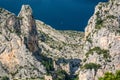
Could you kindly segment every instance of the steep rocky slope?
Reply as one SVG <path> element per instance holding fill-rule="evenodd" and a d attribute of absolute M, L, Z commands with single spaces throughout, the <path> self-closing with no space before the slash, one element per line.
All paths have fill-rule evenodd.
<path fill-rule="evenodd" d="M 84 39 L 82 39 L 84 35 L 84 33 L 83 32 L 69 31 L 58 31 L 53 29 L 49 26 L 44 24 L 45 23 L 41 23 L 40 21 L 37 21 L 38 28 L 39 38 L 39 44 L 42 48 L 42 53 L 47 55 L 48 56 L 53 57 L 51 58 L 57 59 L 63 57 L 67 59 L 72 58 L 79 58 L 83 56 L 81 56 L 82 50 L 81 51 L 83 40 Z"/>
<path fill-rule="evenodd" d="M 118 0 L 109 0 L 109 2 L 104 3 L 100 3 L 96 6 L 95 11 L 95 12 L 88 22 L 88 26 L 85 28 L 85 32 L 69 31 L 59 31 L 54 29 L 50 26 L 39 20 L 35 20 L 33 17 L 32 11 L 29 5 L 23 5 L 20 12 L 18 16 L 2 8 L 0 8 L 0 59 L 0 80 L 4 77 L 8 77 L 12 80 L 16 79 L 20 80 L 24 79 L 26 80 L 33 79 L 43 80 L 44 75 L 47 80 L 48 80 L 52 78 L 55 80 L 59 79 L 62 80 L 71 80 L 78 79 L 78 76 L 76 79 L 76 75 L 79 75 L 79 80 L 98 80 L 99 77 L 104 75 L 105 72 L 111 72 L 115 73 L 116 70 L 120 70 L 120 1 Z"/>
<path fill-rule="evenodd" d="M 98 80 L 98 77 L 103 76 L 104 73 L 107 72 L 111 72 L 115 73 L 116 70 L 120 70 L 120 1 L 118 0 L 109 0 L 109 2 L 105 3 L 100 3 L 96 6 L 94 15 L 93 15 L 89 21 L 88 25 L 85 30 L 85 41 L 83 50 L 85 55 L 83 61 L 83 67 L 86 67 L 86 64 L 90 64 L 95 65 L 93 64 L 94 62 L 97 66 L 99 65 L 102 67 L 97 67 L 97 69 L 96 71 L 94 66 L 91 70 L 91 68 L 83 69 L 81 69 L 79 77 L 80 77 L 80 80 Z M 89 66 L 90 68 L 90 65 Z"/>
<path fill-rule="evenodd" d="M 26 5 L 27 6 L 22 6 L 22 8 L 20 12 L 19 17 L 16 16 L 8 11 L 4 9 L 0 8 L 0 46 L 0 64 L 1 62 L 0 69 L 0 76 L 8 76 L 13 79 L 16 78 L 14 79 L 24 78 L 22 79 L 29 78 L 35 78 L 42 77 L 46 72 L 45 68 L 44 67 L 41 63 L 36 57 L 37 54 L 39 56 L 40 51 L 38 45 L 38 36 L 36 28 L 35 20 L 32 18 L 32 14 L 31 9 L 30 7 Z"/>
<path fill-rule="evenodd" d="M 60 59 L 58 58 L 65 58 L 65 60 L 69 62 L 68 59 L 72 59 L 71 61 L 73 62 L 75 58 L 78 62 L 80 61 L 76 59 L 78 59 L 81 57 L 82 53 L 81 47 L 82 47 L 84 33 L 83 32 L 69 31 L 58 31 L 54 29 L 53 29 L 48 25 L 38 20 L 34 20 L 32 13 L 32 11 L 29 5 L 23 5 L 20 12 L 18 16 L 2 8 L 0 8 L 0 52 L 0 76 L 1 78 L 5 76 L 9 77 L 11 79 L 29 79 L 33 78 L 34 79 L 39 78 L 43 78 L 43 77 L 46 73 L 46 68 L 45 64 L 44 66 L 42 65 L 46 62 L 43 61 L 47 59 L 52 59 L 56 61 Z M 76 67 L 79 68 L 79 66 Z"/>

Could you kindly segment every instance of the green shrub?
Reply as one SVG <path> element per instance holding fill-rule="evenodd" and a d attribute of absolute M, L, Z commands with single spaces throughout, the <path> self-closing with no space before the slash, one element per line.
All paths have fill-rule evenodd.
<path fill-rule="evenodd" d="M 97 19 L 96 24 L 97 25 L 101 25 L 103 22 L 103 20 L 101 19 Z"/>
<path fill-rule="evenodd" d="M 91 54 L 92 56 L 94 52 L 95 52 L 100 55 L 103 55 L 104 59 L 106 59 L 110 58 L 109 51 L 107 50 L 102 49 L 99 47 L 94 47 L 94 48 L 89 50 L 86 54 L 86 58 L 87 57 Z"/>
<path fill-rule="evenodd" d="M 3 33 L 1 32 L 0 32 L 1 35 Z"/>
<path fill-rule="evenodd" d="M 99 78 L 99 80 L 120 80 L 120 70 L 118 70 L 118 72 L 117 70 L 115 74 L 114 74 L 110 72 L 106 72 L 104 76 Z"/>
<path fill-rule="evenodd" d="M 103 25 L 103 21 L 104 22 L 101 18 L 97 18 L 96 20 L 96 24 L 95 28 L 97 29 L 101 29 Z"/>
<path fill-rule="evenodd" d="M 95 15 L 98 17 L 99 17 L 100 12 L 98 10 Z"/>
<path fill-rule="evenodd" d="M 54 71 L 53 62 L 54 61 L 50 58 L 45 57 L 47 56 L 41 55 L 42 57 L 42 61 L 41 62 L 45 67 L 47 71 L 47 72 L 49 75 L 51 71 Z"/>
<path fill-rule="evenodd" d="M 8 80 L 10 79 L 6 76 L 4 76 L 0 79 L 3 80 Z"/>
<path fill-rule="evenodd" d="M 83 62 L 86 62 L 88 60 L 85 58 L 84 57 Z"/>
<path fill-rule="evenodd" d="M 63 70 L 60 69 L 56 71 L 55 72 L 56 77 L 53 78 L 53 80 L 79 80 L 78 75 L 72 75 L 72 78 L 71 75 L 69 75 Z"/>
<path fill-rule="evenodd" d="M 92 43 L 92 39 L 91 38 L 88 38 L 85 40 L 89 42 Z"/>
<path fill-rule="evenodd" d="M 96 71 L 102 66 L 100 64 L 92 63 L 88 63 L 84 65 L 83 68 L 86 69 L 94 69 Z"/>
<path fill-rule="evenodd" d="M 56 76 L 55 79 L 52 80 L 65 80 L 65 77 L 67 77 L 67 73 L 63 70 L 58 70 L 55 72 Z"/>
<path fill-rule="evenodd" d="M 101 10 L 102 8 L 102 6 L 99 6 L 98 9 Z"/>
<path fill-rule="evenodd" d="M 71 80 L 79 80 L 79 78 L 77 74 L 74 78 L 70 79 Z"/>
<path fill-rule="evenodd" d="M 113 15 L 108 15 L 107 18 L 111 19 L 115 19 L 116 17 Z"/>
<path fill-rule="evenodd" d="M 116 30 L 117 33 L 120 33 L 120 30 Z"/>

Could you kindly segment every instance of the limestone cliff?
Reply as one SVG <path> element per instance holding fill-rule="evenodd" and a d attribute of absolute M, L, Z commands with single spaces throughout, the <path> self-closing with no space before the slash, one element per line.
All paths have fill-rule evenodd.
<path fill-rule="evenodd" d="M 32 14 L 32 9 L 27 5 L 23 5 L 20 12 L 18 16 L 2 8 L 0 8 L 0 59 L 0 79 L 5 76 L 9 77 L 12 80 L 16 79 L 20 80 L 25 79 L 25 80 L 30 79 L 37 80 L 35 79 L 42 80 L 45 74 L 45 79 L 49 80 L 49 78 L 55 80 L 59 78 L 61 80 L 73 80 L 77 74 L 78 76 L 79 74 L 79 80 L 98 80 L 98 78 L 102 76 L 106 72 L 113 72 L 113 74 L 116 70 L 120 70 L 120 1 L 118 0 L 109 0 L 109 2 L 104 3 L 100 3 L 96 6 L 95 11 L 93 15 L 90 19 L 86 28 L 85 27 L 85 32 L 69 31 L 59 31 L 54 29 L 50 26 L 39 20 L 35 20 Z M 62 70 L 62 72 L 58 71 Z"/>
<path fill-rule="evenodd" d="M 20 21 L 21 25 L 20 23 L 21 27 L 21 32 L 24 36 L 25 40 L 26 38 L 25 43 L 26 45 L 30 51 L 35 52 L 38 50 L 38 36 L 36 26 L 36 24 L 32 14 L 32 8 L 31 10 L 30 6 L 26 5 L 28 6 L 22 6 L 22 8 L 20 12 L 18 17 L 22 19 Z"/>
<path fill-rule="evenodd" d="M 76 72 L 79 67 L 80 59 L 82 51 L 82 46 L 84 33 L 83 32 L 71 31 L 58 31 L 54 29 L 42 22 L 38 20 L 34 20 L 32 13 L 32 10 L 29 5 L 23 5 L 20 12 L 18 16 L 2 8 L 0 8 L 0 54 L 0 79 L 5 78 L 3 77 L 8 77 L 12 80 L 17 79 L 19 80 L 24 79 L 39 79 L 43 78 L 46 73 L 50 71 L 47 70 L 50 69 L 46 66 L 51 64 L 47 64 L 51 59 L 57 63 L 59 64 L 53 64 L 56 65 L 55 69 L 59 69 L 56 67 L 60 67 L 65 69 L 66 70 L 67 68 L 70 70 L 68 70 L 71 74 L 71 70 L 74 74 Z M 65 62 L 62 63 L 60 58 L 64 58 L 67 63 L 71 63 L 69 66 L 65 68 L 64 66 L 60 66 Z M 76 65 L 74 68 L 73 66 L 72 68 L 72 65 Z M 70 68 L 68 68 L 70 66 L 71 66 Z"/>
<path fill-rule="evenodd" d="M 37 32 L 35 21 L 32 17 L 32 11 L 28 5 L 23 5 L 19 16 L 18 17 L 8 11 L 4 9 L 0 8 L 0 46 L 0 76 L 8 76 L 12 79 L 19 79 L 34 78 L 43 77 L 43 74 L 46 73 L 44 66 L 38 60 L 34 55 L 36 50 L 38 51 L 37 54 L 39 54 L 37 43 L 38 43 Z"/>
<path fill-rule="evenodd" d="M 84 60 L 83 65 L 91 63 L 99 64 L 102 66 L 95 71 L 95 69 L 81 69 L 79 77 L 80 77 L 80 80 L 98 80 L 98 77 L 103 76 L 104 73 L 107 72 L 111 72 L 115 73 L 116 70 L 120 70 L 120 1 L 118 0 L 109 0 L 109 2 L 104 3 L 100 3 L 96 6 L 94 15 L 93 15 L 89 21 L 88 25 L 85 29 L 85 39 L 84 48 L 83 48 L 85 56 L 84 55 Z"/>

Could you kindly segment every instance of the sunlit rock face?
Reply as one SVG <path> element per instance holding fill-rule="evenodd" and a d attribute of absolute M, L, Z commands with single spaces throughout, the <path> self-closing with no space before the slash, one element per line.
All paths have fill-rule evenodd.
<path fill-rule="evenodd" d="M 46 72 L 46 67 L 41 64 L 42 58 L 41 54 L 46 55 L 46 56 L 51 58 L 56 61 L 60 58 L 65 58 L 66 62 L 67 61 L 68 65 L 55 65 L 58 67 L 60 66 L 61 68 L 70 74 L 72 73 L 73 74 L 77 72 L 81 61 L 80 60 L 79 58 L 82 57 L 82 46 L 81 46 L 83 42 L 82 37 L 83 39 L 84 34 L 83 32 L 71 31 L 59 31 L 54 29 L 50 26 L 40 21 L 36 20 L 34 20 L 32 13 L 32 9 L 27 5 L 23 5 L 20 12 L 18 16 L 6 10 L 1 8 L 0 11 L 0 46 L 0 74 L 1 72 L 0 77 L 8 76 L 11 79 L 28 79 L 35 78 L 35 79 L 43 77 Z M 65 62 L 61 63 L 62 64 Z"/>
<path fill-rule="evenodd" d="M 34 57 L 33 55 L 36 50 L 38 54 L 40 53 L 38 49 L 38 37 L 35 20 L 33 19 L 32 15 L 32 11 L 29 5 L 23 5 L 19 15 L 18 17 L 6 10 L 0 8 L 0 46 L 0 76 L 8 76 L 12 79 L 24 79 L 34 77 L 34 78 L 41 77 L 42 77 L 44 73 L 46 73 L 45 69 L 39 60 Z M 34 70 L 33 68 L 34 66 Z"/>
<path fill-rule="evenodd" d="M 104 73 L 107 72 L 113 72 L 113 74 L 116 70 L 120 70 L 120 65 L 119 67 L 120 61 L 119 62 L 120 58 L 120 1 L 118 0 L 109 0 L 109 2 L 104 3 L 100 3 L 96 6 L 94 14 L 89 21 L 88 25 L 85 29 L 85 42 L 84 47 L 83 49 L 85 54 L 90 53 L 88 57 L 84 56 L 86 58 L 86 62 L 82 64 L 90 63 L 94 63 L 102 65 L 101 66 L 101 68 L 95 72 L 91 71 L 88 70 L 87 72 L 86 70 L 80 71 L 80 77 L 83 77 L 83 79 L 88 80 L 98 80 L 98 77 L 103 76 Z M 90 72 L 89 75 L 90 76 L 93 76 L 91 75 L 95 74 L 94 77 L 92 77 L 92 79 L 85 77 L 88 73 L 88 71 Z M 107 54 L 106 57 L 110 56 L 108 60 L 108 57 L 107 60 L 103 58 L 106 56 L 102 53 Z M 109 54 L 106 53 L 108 52 Z M 81 78 L 79 79 L 81 80 Z M 105 51 L 107 52 L 104 52 Z"/>
<path fill-rule="evenodd" d="M 109 2 L 105 3 L 100 3 L 96 6 L 95 11 L 93 15 L 90 19 L 86 28 L 85 27 L 85 32 L 69 31 L 59 31 L 54 29 L 50 26 L 39 20 L 34 20 L 32 10 L 29 5 L 23 5 L 20 12 L 18 16 L 2 8 L 0 8 L 0 78 L 4 76 L 8 76 L 11 80 L 18 79 L 29 79 L 33 78 L 36 79 L 40 79 L 44 77 L 48 79 L 54 79 L 55 71 L 59 70 L 63 70 L 69 75 L 73 78 L 74 75 L 78 75 L 79 79 L 80 80 L 98 80 L 99 77 L 103 76 L 105 72 L 113 72 L 113 74 L 116 70 L 120 70 L 120 1 L 118 0 L 109 0 Z M 53 64 L 54 71 L 52 71 L 53 75 L 46 75 L 48 66 L 49 65 L 51 65 L 50 62 L 47 66 L 46 64 L 47 63 L 42 60 L 47 60 L 45 61 L 49 62 L 49 60 L 53 60 Z M 92 64 L 92 68 L 88 66 L 91 66 Z M 44 66 L 46 65 L 47 67 Z M 86 66 L 87 63 L 87 67 Z"/>
<path fill-rule="evenodd" d="M 38 48 L 38 36 L 36 26 L 36 24 L 32 14 L 32 10 L 30 6 L 28 5 L 23 5 L 19 14 L 19 18 L 21 18 L 20 22 L 21 24 L 21 31 L 25 36 L 24 35 L 25 41 L 25 43 L 30 51 L 34 52 L 38 50 L 37 46 Z"/>
<path fill-rule="evenodd" d="M 45 56 L 52 58 L 56 63 L 59 58 L 63 58 L 67 61 L 68 65 L 55 65 L 58 67 L 62 67 L 60 68 L 70 73 L 75 74 L 78 70 L 81 61 L 80 59 L 82 56 L 82 46 L 84 33 L 83 32 L 71 31 L 59 31 L 52 28 L 51 26 L 47 25 L 43 22 L 38 20 L 34 20 L 32 13 L 32 10 L 29 5 L 23 5 L 20 12 L 17 17 L 15 14 L 14 14 L 6 10 L 1 8 L 0 11 L 0 46 L 0 74 L 1 72 L 0 77 L 6 76 L 10 78 L 11 79 L 28 79 L 35 78 L 33 79 L 43 78 L 46 73 L 46 67 L 41 64 L 43 57 L 43 55 L 47 55 Z M 62 64 L 65 62 L 61 63 Z"/>

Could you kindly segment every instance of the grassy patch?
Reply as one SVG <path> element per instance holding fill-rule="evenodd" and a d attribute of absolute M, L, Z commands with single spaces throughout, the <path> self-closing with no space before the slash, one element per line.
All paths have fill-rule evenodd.
<path fill-rule="evenodd" d="M 92 63 L 88 63 L 84 65 L 83 68 L 86 69 L 94 69 L 96 71 L 102 66 L 100 64 Z"/>
<path fill-rule="evenodd" d="M 117 70 L 115 74 L 114 74 L 110 72 L 106 72 L 104 76 L 99 78 L 99 80 L 120 80 L 120 70 L 118 70 L 118 72 Z"/>
<path fill-rule="evenodd" d="M 5 76 L 4 76 L 0 79 L 3 80 L 10 80 L 9 77 Z"/>
<path fill-rule="evenodd" d="M 104 59 L 106 59 L 110 58 L 109 51 L 107 50 L 102 49 L 99 47 L 94 47 L 94 48 L 89 50 L 86 54 L 86 58 L 87 57 L 91 54 L 92 56 L 94 52 L 95 52 L 100 55 L 103 55 Z"/>
<path fill-rule="evenodd" d="M 107 18 L 111 19 L 115 19 L 116 17 L 113 15 L 108 15 Z"/>
<path fill-rule="evenodd" d="M 53 62 L 53 60 L 52 59 L 47 57 L 43 55 L 41 55 L 42 57 L 40 58 L 42 58 L 41 62 L 45 67 L 47 71 L 47 72 L 49 75 L 51 71 L 54 71 Z"/>
<path fill-rule="evenodd" d="M 69 75 L 63 70 L 58 70 L 54 73 L 56 74 L 56 78 L 52 79 L 55 80 L 79 80 L 78 75 L 75 75 L 72 77 Z"/>
<path fill-rule="evenodd" d="M 103 27 L 103 23 L 104 21 L 102 19 L 98 18 L 96 20 L 96 24 L 95 28 L 97 29 L 101 29 Z"/>

